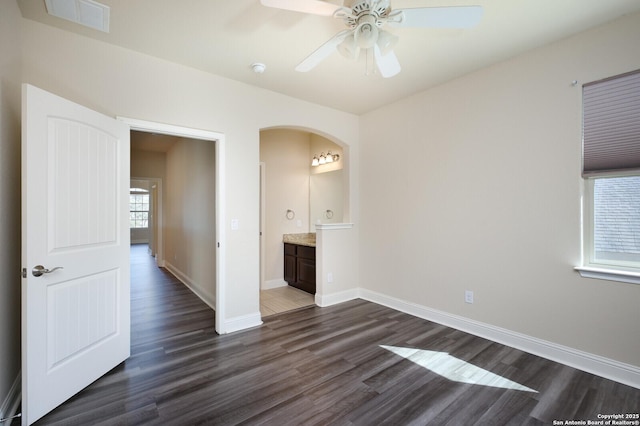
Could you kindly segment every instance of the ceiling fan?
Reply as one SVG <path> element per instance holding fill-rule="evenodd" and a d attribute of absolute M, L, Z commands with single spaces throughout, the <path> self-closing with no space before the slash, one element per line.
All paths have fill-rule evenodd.
<path fill-rule="evenodd" d="M 304 59 L 294 70 L 307 73 L 336 50 L 349 59 L 357 59 L 363 50 L 366 56 L 367 74 L 373 73 L 376 66 L 383 78 L 389 78 L 399 73 L 401 68 L 393 49 L 399 37 L 381 28 L 388 24 L 392 27 L 455 28 L 469 28 L 474 26 L 480 21 L 483 11 L 482 6 L 429 7 L 398 9 L 392 9 L 389 0 L 345 0 L 346 5 L 342 6 L 319 0 L 261 0 L 262 5 L 269 7 L 324 16 L 332 16 L 343 20 L 348 29 L 339 32 Z"/>

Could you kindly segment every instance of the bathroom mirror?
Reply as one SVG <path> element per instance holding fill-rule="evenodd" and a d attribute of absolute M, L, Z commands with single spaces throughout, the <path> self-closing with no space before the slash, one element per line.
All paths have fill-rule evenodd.
<path fill-rule="evenodd" d="M 310 175 L 310 222 L 313 233 L 315 230 L 315 224 L 338 223 L 343 223 L 343 170 L 335 170 L 330 172 L 314 174 Z"/>

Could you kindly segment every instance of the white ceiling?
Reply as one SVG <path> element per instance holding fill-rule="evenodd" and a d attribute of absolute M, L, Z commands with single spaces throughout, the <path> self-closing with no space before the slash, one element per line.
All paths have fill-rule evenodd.
<path fill-rule="evenodd" d="M 268 8 L 261 5 L 259 0 L 99 0 L 111 8 L 110 33 L 93 30 L 47 14 L 44 0 L 17 0 L 24 17 L 89 37 L 301 99 L 345 111 L 360 114 L 478 69 L 615 19 L 623 15 L 640 12 L 639 0 L 390 0 L 393 8 L 480 5 L 485 9 L 483 19 L 477 27 L 465 30 L 423 29 L 391 29 L 400 39 L 395 50 L 402 67 L 400 74 L 388 79 L 375 75 L 365 75 L 365 63 L 348 60 L 336 53 L 308 73 L 297 73 L 293 68 L 312 51 L 344 27 L 341 20 Z M 266 63 L 266 72 L 256 75 L 251 68 L 253 62 Z"/>

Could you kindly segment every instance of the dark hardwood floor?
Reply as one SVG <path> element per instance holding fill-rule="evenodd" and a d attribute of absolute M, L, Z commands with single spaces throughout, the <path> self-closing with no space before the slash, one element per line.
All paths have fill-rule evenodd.
<path fill-rule="evenodd" d="M 326 308 L 313 307 L 268 317 L 262 327 L 222 336 L 214 332 L 214 313 L 169 273 L 154 266 L 144 247 L 134 246 L 132 250 L 132 353 L 130 358 L 37 423 L 41 425 L 223 425 L 246 424 L 288 425 L 406 425 L 552 425 L 554 420 L 597 420 L 597 414 L 631 414 L 640 412 L 640 390 L 592 375 L 536 356 L 362 300 L 357 300 Z M 454 381 L 443 376 L 456 367 L 453 373 L 476 381 L 493 377 L 493 384 L 506 379 L 535 391 L 509 389 Z M 381 346 L 418 349 L 409 360 Z M 425 351 L 448 352 L 453 358 Z M 440 375 L 420 365 L 425 363 Z"/>

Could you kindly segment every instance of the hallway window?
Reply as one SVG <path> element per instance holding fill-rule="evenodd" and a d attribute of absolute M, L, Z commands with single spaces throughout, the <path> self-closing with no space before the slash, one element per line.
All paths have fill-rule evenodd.
<path fill-rule="evenodd" d="M 147 190 L 140 188 L 130 188 L 130 228 L 148 228 L 149 210 L 149 193 Z"/>

